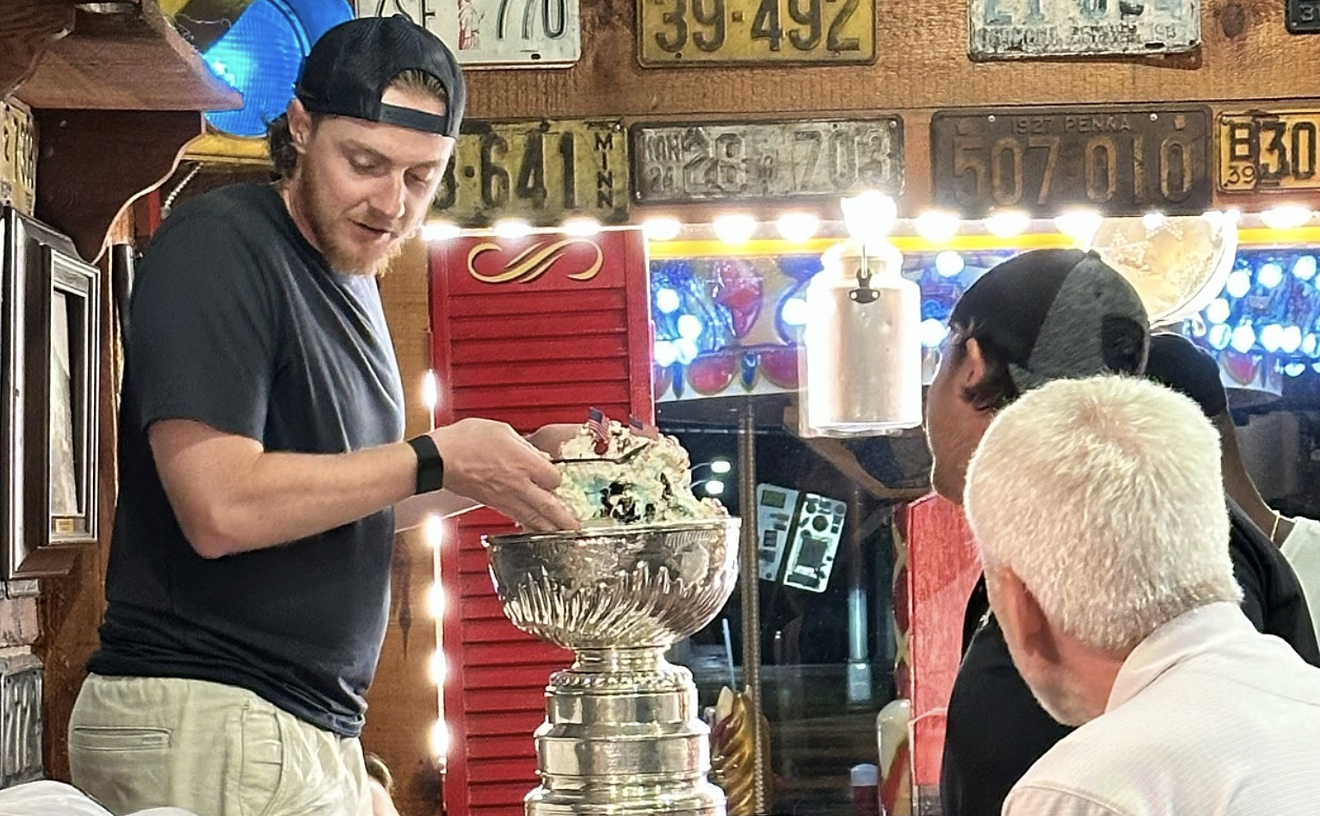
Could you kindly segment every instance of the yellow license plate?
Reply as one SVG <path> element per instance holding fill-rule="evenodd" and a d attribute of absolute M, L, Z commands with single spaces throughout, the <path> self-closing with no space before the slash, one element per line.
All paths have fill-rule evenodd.
<path fill-rule="evenodd" d="M 552 226 L 573 215 L 591 216 L 605 223 L 623 223 L 628 219 L 630 178 L 626 134 L 621 120 L 525 120 L 517 121 L 465 121 L 456 149 L 432 207 L 436 215 L 469 226 L 486 226 L 502 218 L 522 219 L 538 226 Z"/>
<path fill-rule="evenodd" d="M 1226 192 L 1254 192 L 1276 190 L 1307 190 L 1320 189 L 1320 176 L 1317 172 L 1317 149 L 1320 142 L 1320 110 L 1290 110 L 1275 112 L 1255 111 L 1220 115 L 1218 123 L 1219 189 Z"/>
<path fill-rule="evenodd" d="M 875 0 L 638 0 L 638 59 L 644 67 L 668 67 L 712 63 L 735 64 L 870 64 L 876 59 L 876 23 Z"/>

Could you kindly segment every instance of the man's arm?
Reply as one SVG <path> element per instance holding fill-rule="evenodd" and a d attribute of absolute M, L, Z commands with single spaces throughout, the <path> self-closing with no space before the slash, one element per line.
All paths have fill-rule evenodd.
<path fill-rule="evenodd" d="M 401 532 L 421 526 L 427 517 L 433 515 L 442 518 L 454 517 L 481 507 L 480 503 L 454 493 L 449 490 L 442 490 L 431 493 L 411 496 L 395 504 L 395 531 Z"/>
<path fill-rule="evenodd" d="M 345 454 L 302 454 L 267 452 L 257 441 L 187 420 L 164 420 L 151 424 L 149 437 L 161 479 L 184 534 L 199 554 L 211 558 L 280 545 L 343 525 L 406 499 L 414 493 L 417 459 L 409 445 L 397 443 Z M 445 463 L 445 485 L 453 492 L 501 511 L 531 530 L 575 529 L 578 523 L 551 494 L 559 481 L 558 471 L 541 452 L 503 423 L 468 418 L 430 433 Z"/>

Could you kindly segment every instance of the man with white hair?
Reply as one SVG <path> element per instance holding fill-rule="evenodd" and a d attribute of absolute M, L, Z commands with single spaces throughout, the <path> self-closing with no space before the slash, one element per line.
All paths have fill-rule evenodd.
<path fill-rule="evenodd" d="M 1014 664 L 1042 706 L 1061 723 L 1080 727 L 1052 747 L 1013 788 L 1004 804 L 1004 816 L 1156 816 L 1177 814 L 1251 816 L 1313 816 L 1320 804 L 1320 671 L 1308 665 L 1282 639 L 1258 633 L 1238 606 L 1242 599 L 1228 551 L 1229 517 L 1222 498 L 1218 434 L 1193 401 L 1151 382 L 1127 376 L 1055 381 L 1026 394 L 994 418 L 969 465 L 963 505 L 981 550 L 991 607 L 1002 629 Z"/>

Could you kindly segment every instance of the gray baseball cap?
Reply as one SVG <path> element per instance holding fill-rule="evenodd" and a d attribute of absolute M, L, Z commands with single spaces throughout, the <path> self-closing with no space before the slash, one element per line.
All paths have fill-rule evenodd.
<path fill-rule="evenodd" d="M 1140 374 L 1145 367 L 1149 328 L 1147 314 L 1136 290 L 1097 254 L 1074 249 L 1047 249 L 1028 251 L 992 268 L 969 288 L 952 310 L 949 322 L 1001 355 L 1019 393 L 1055 380 L 1086 377 L 1106 373 Z"/>

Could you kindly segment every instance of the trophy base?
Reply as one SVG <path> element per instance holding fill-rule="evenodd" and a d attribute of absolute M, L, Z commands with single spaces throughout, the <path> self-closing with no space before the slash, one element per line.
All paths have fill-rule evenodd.
<path fill-rule="evenodd" d="M 525 816 L 726 816 L 726 795 L 707 779 L 710 770 L 709 728 L 697 715 L 697 694 L 689 670 L 665 662 L 662 647 L 631 649 L 578 649 L 574 666 L 553 675 L 546 696 L 547 719 L 534 735 L 541 785 L 525 797 Z"/>

